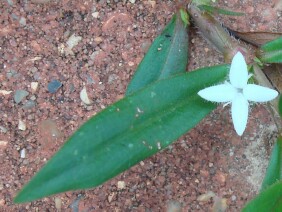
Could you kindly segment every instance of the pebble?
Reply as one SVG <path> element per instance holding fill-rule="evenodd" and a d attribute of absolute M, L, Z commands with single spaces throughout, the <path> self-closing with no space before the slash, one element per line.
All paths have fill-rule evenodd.
<path fill-rule="evenodd" d="M 119 190 L 120 188 L 120 190 L 125 188 L 126 185 L 124 181 L 118 181 L 117 186 Z"/>
<path fill-rule="evenodd" d="M 111 203 L 115 195 L 115 192 L 113 192 L 109 194 L 108 197 L 108 202 Z"/>
<path fill-rule="evenodd" d="M 16 90 L 15 94 L 14 95 L 14 100 L 17 104 L 21 102 L 25 97 L 29 95 L 29 94 L 30 93 L 25 90 Z"/>
<path fill-rule="evenodd" d="M 36 96 L 34 95 L 33 94 L 30 98 L 30 100 L 35 101 L 36 100 Z"/>
<path fill-rule="evenodd" d="M 118 77 L 116 74 L 111 74 L 110 76 L 109 74 L 108 81 L 109 85 L 110 84 L 119 78 Z"/>
<path fill-rule="evenodd" d="M 31 88 L 33 92 L 37 92 L 36 91 L 38 87 L 38 82 L 31 82 Z"/>
<path fill-rule="evenodd" d="M 16 71 L 12 69 L 6 74 L 6 75 L 8 79 L 9 79 L 16 76 L 17 75 L 18 75 L 17 71 Z"/>
<path fill-rule="evenodd" d="M 5 127 L 1 126 L 0 127 L 0 132 L 6 133 L 8 131 Z"/>
<path fill-rule="evenodd" d="M 7 0 L 8 4 L 11 6 L 15 5 L 14 4 L 13 0 Z"/>
<path fill-rule="evenodd" d="M 27 109 L 25 110 L 31 109 L 36 106 L 36 102 L 32 100 L 28 100 L 22 107 L 22 109 Z"/>
<path fill-rule="evenodd" d="M 26 150 L 24 149 L 23 148 L 20 152 L 20 158 L 25 158 L 26 156 Z"/>
<path fill-rule="evenodd" d="M 72 34 L 69 38 L 67 42 L 66 42 L 68 46 L 68 47 L 70 50 L 78 44 L 82 39 L 82 38 L 81 36 L 77 36 L 74 34 Z"/>
<path fill-rule="evenodd" d="M 170 212 L 179 212 L 183 211 L 182 208 L 182 204 L 180 202 L 172 200 L 170 200 L 167 204 L 167 210 L 165 211 Z"/>
<path fill-rule="evenodd" d="M 103 39 L 102 37 L 96 37 L 95 36 L 94 41 L 99 44 L 100 43 L 104 40 Z"/>
<path fill-rule="evenodd" d="M 18 129 L 24 131 L 26 130 L 26 124 L 21 120 L 19 120 Z"/>
<path fill-rule="evenodd" d="M 61 211 L 62 204 L 62 200 L 60 198 L 56 197 L 55 200 L 55 206 L 57 210 L 57 211 Z"/>
<path fill-rule="evenodd" d="M 203 202 L 207 202 L 208 201 L 212 198 L 216 196 L 215 195 L 214 192 L 210 191 L 208 191 L 208 192 L 197 197 L 197 201 Z"/>
<path fill-rule="evenodd" d="M 98 18 L 99 14 L 99 12 L 93 12 L 92 15 L 93 18 Z"/>
<path fill-rule="evenodd" d="M 0 94 L 5 95 L 10 95 L 8 94 L 12 93 L 12 91 L 2 90 L 0 90 Z"/>
<path fill-rule="evenodd" d="M 86 89 L 86 87 L 85 87 L 81 90 L 80 95 L 80 97 L 83 103 L 87 104 L 88 105 L 92 103 L 93 102 L 89 99 Z"/>
<path fill-rule="evenodd" d="M 23 17 L 21 17 L 19 21 L 20 25 L 22 26 L 26 26 L 26 19 Z"/>
<path fill-rule="evenodd" d="M 234 195 L 232 195 L 231 198 L 232 201 L 236 201 L 237 197 Z"/>
<path fill-rule="evenodd" d="M 215 176 L 216 181 L 220 183 L 222 186 L 225 185 L 226 181 L 226 177 L 225 174 L 219 171 L 218 171 Z"/>
<path fill-rule="evenodd" d="M 48 87 L 48 91 L 51 93 L 56 93 L 61 86 L 62 88 L 62 83 L 60 81 L 56 80 L 51 80 L 53 81 L 49 82 Z"/>

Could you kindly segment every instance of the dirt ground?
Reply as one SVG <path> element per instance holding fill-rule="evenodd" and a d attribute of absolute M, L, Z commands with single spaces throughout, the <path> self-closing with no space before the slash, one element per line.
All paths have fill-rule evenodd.
<path fill-rule="evenodd" d="M 153 40 L 162 30 L 173 14 L 175 7 L 175 1 L 135 1 L 49 0 L 1 0 L 0 5 L 0 158 L 2 163 L 0 167 L 0 211 L 71 211 L 75 212 L 98 211 L 173 211 L 211 211 L 214 200 L 200 201 L 198 197 L 211 191 L 218 196 L 217 200 L 226 201 L 227 211 L 239 211 L 259 190 L 268 162 L 269 154 L 277 132 L 272 116 L 266 105 L 252 105 L 247 129 L 242 137 L 235 135 L 228 108 L 220 106 L 196 127 L 165 150 L 135 166 L 99 187 L 84 191 L 67 192 L 30 203 L 16 205 L 11 201 L 22 186 L 29 180 L 63 144 L 66 139 L 86 120 L 123 96 L 131 76 Z M 246 12 L 246 17 L 222 17 L 222 23 L 237 31 L 267 31 L 276 32 L 281 30 L 281 8 L 273 7 L 273 2 L 265 0 L 254 1 L 227 0 L 218 2 L 220 6 L 236 11 Z M 189 48 L 190 60 L 188 69 L 192 70 L 199 67 L 224 63 L 223 56 L 212 48 L 194 28 L 189 35 Z"/>

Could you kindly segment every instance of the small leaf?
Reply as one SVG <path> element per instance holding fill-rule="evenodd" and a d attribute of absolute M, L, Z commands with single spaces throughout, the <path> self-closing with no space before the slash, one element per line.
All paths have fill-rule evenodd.
<path fill-rule="evenodd" d="M 195 71 L 178 75 L 167 79 L 161 80 L 123 99 L 108 107 L 89 120 L 78 129 L 69 139 L 64 145 L 33 178 L 16 197 L 14 201 L 18 203 L 23 202 L 32 201 L 49 195 L 71 190 L 91 188 L 100 185 L 111 178 L 128 169 L 137 163 L 149 157 L 169 145 L 183 134 L 193 127 L 217 106 L 213 103 L 207 102 L 197 95 L 197 92 L 207 86 L 210 86 L 224 81 L 229 71 L 229 65 L 223 65 L 205 68 Z"/>
<path fill-rule="evenodd" d="M 257 57 L 262 61 L 266 63 L 282 63 L 282 37 L 279 37 L 279 38 L 272 41 L 268 42 L 260 47 L 260 49 L 257 53 Z"/>
<path fill-rule="evenodd" d="M 278 138 L 276 143 L 273 148 L 266 174 L 262 184 L 261 192 L 267 188 L 278 181 L 282 180 L 282 137 Z"/>
<path fill-rule="evenodd" d="M 243 208 L 242 212 L 271 212 L 269 211 L 277 212 L 282 211 L 282 182 L 277 182 L 265 190 L 252 200 Z"/>
<path fill-rule="evenodd" d="M 190 25 L 189 20 L 189 16 L 186 10 L 182 9 L 180 9 L 180 14 L 181 18 L 184 23 L 185 27 L 188 25 Z"/>
<path fill-rule="evenodd" d="M 209 12 L 213 14 L 221 14 L 233 16 L 240 16 L 244 15 L 244 13 L 231 11 L 224 9 L 208 5 L 198 5 L 198 7 L 200 10 Z"/>
<path fill-rule="evenodd" d="M 188 37 L 187 30 L 179 12 L 171 18 L 172 19 L 163 31 L 160 36 L 155 39 L 150 48 L 139 65 L 132 79 L 127 88 L 126 95 L 128 95 L 144 87 L 145 86 L 158 80 L 166 78 L 173 75 L 185 72 L 188 61 Z"/>

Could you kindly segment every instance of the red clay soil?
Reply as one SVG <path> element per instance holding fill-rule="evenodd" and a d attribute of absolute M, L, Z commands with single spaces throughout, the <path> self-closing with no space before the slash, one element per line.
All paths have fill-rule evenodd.
<path fill-rule="evenodd" d="M 136 68 L 153 40 L 162 30 L 173 14 L 176 4 L 172 1 L 99 1 L 85 0 L 81 1 L 67 0 L 1 0 L 0 5 L 0 158 L 2 164 L 0 168 L 0 211 L 136 211 L 210 211 L 215 203 L 212 199 L 205 201 L 198 196 L 214 192 L 216 202 L 227 206 L 227 211 L 237 211 L 258 192 L 264 175 L 272 145 L 276 137 L 276 126 L 266 105 L 252 105 L 247 129 L 242 137 L 237 136 L 233 129 L 228 106 L 224 108 L 220 105 L 213 113 L 208 116 L 196 127 L 168 148 L 137 165 L 99 187 L 84 191 L 68 192 L 25 204 L 15 204 L 11 201 L 15 195 L 62 145 L 67 138 L 86 120 L 112 103 L 123 97 L 128 83 Z M 251 0 L 244 4 L 237 0 L 220 1 L 220 5 L 236 11 L 248 12 L 248 21 L 242 22 L 243 18 L 225 17 L 221 19 L 230 27 L 237 30 L 257 29 L 254 25 L 263 30 L 270 21 L 260 16 L 259 8 L 274 9 L 265 0 L 253 5 Z M 223 57 L 198 34 L 196 29 L 192 29 L 189 37 L 190 53 L 189 71 L 204 66 L 224 63 Z M 279 25 L 281 30 L 281 16 L 272 16 L 271 22 Z M 88 97 L 84 94 L 83 102 L 79 94 L 85 87 Z M 48 88 L 55 79 L 59 84 Z"/>

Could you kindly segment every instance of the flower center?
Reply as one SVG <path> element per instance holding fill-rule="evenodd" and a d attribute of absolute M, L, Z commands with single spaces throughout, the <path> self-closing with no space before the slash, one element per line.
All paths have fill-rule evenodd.
<path fill-rule="evenodd" d="M 237 92 L 243 94 L 243 89 L 241 88 L 237 88 Z"/>

